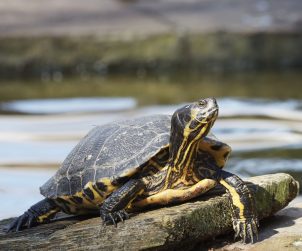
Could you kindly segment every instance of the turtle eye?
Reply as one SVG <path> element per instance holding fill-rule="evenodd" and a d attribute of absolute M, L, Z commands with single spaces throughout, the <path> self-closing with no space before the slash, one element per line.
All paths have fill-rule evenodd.
<path fill-rule="evenodd" d="M 205 100 L 199 100 L 198 103 L 198 105 L 202 108 L 206 106 L 207 105 L 207 101 Z"/>

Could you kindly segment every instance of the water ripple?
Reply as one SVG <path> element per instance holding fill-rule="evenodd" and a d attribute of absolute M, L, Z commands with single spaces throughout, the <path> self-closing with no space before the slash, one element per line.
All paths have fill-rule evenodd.
<path fill-rule="evenodd" d="M 58 99 L 44 99 L 26 100 L 22 100 L 7 102 L 2 103 L 0 107 L 2 111 L 18 113 L 31 114 L 48 114 L 71 113 L 81 113 L 100 112 L 104 112 L 121 111 L 135 108 L 137 104 L 135 99 L 129 97 L 119 98 L 80 98 Z"/>

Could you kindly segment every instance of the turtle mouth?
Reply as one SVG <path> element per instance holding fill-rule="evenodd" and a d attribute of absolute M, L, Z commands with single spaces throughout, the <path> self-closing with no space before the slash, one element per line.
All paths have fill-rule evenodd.
<path fill-rule="evenodd" d="M 207 124 L 208 122 L 209 121 L 205 121 L 198 118 L 195 118 L 195 122 L 196 121 L 200 124 Z"/>
<path fill-rule="evenodd" d="M 215 119 L 218 117 L 218 108 L 216 107 L 214 108 L 213 108 L 208 112 L 210 119 L 210 120 Z"/>

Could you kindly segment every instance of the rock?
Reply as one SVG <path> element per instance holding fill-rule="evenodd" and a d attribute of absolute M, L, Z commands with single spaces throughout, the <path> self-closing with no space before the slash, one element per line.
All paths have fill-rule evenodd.
<path fill-rule="evenodd" d="M 251 244 L 245 245 L 242 242 L 238 241 L 237 242 L 231 241 L 231 238 L 224 236 L 219 237 L 219 240 L 211 241 L 207 241 L 206 245 L 208 249 L 212 249 L 216 251 L 239 251 L 237 250 L 246 251 L 269 251 L 267 250 L 282 251 L 284 250 L 289 251 L 293 251 L 302 250 L 302 238 L 301 234 L 302 224 L 302 203 L 301 196 L 292 202 L 285 208 L 275 214 L 275 215 L 262 220 L 261 225 L 261 230 L 259 233 L 259 237 L 258 242 L 252 245 Z M 195 246 L 198 247 L 205 247 L 204 243 Z"/>
<path fill-rule="evenodd" d="M 194 201 L 175 206 L 167 207 L 141 213 L 133 216 L 124 223 L 119 223 L 117 227 L 102 225 L 99 217 L 87 219 L 76 217 L 72 217 L 56 220 L 52 223 L 43 225 L 17 233 L 6 234 L 1 230 L 0 237 L 0 250 L 104 250 L 153 250 L 184 249 L 189 250 L 197 243 L 221 234 L 231 232 L 232 230 L 231 215 L 231 207 L 227 194 L 204 197 Z M 270 216 L 286 206 L 289 202 L 295 198 L 298 192 L 298 183 L 288 174 L 279 173 L 254 177 L 247 180 L 251 189 L 255 193 L 257 209 L 260 219 Z M 2 229 L 11 219 L 0 221 L 0 228 Z"/>

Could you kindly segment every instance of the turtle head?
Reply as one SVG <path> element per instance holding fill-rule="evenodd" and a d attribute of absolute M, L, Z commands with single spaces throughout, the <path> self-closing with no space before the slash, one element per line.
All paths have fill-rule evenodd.
<path fill-rule="evenodd" d="M 214 123 L 218 115 L 218 106 L 215 98 L 206 98 L 185 106 L 175 111 L 172 117 L 172 131 L 176 132 L 175 129 L 180 133 L 182 133 L 184 138 L 195 139 L 199 139 L 207 135 Z"/>

